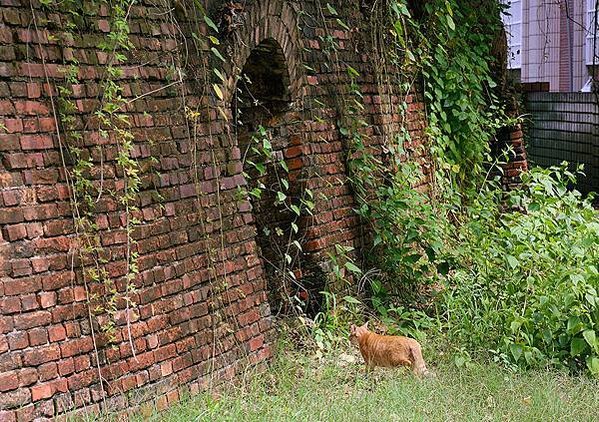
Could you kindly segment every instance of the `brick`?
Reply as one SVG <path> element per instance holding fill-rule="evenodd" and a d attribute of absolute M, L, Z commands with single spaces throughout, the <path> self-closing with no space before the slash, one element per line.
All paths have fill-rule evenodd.
<path fill-rule="evenodd" d="M 4 209 L 0 209 L 0 224 L 13 224 L 23 222 L 24 218 L 22 210 Z"/>
<path fill-rule="evenodd" d="M 36 385 L 31 388 L 31 392 L 32 400 L 35 401 L 52 397 L 55 392 L 52 383 L 45 383 L 47 384 Z"/>
<path fill-rule="evenodd" d="M 11 77 L 16 76 L 16 69 L 14 65 L 12 63 L 0 62 L 0 77 Z"/>
<path fill-rule="evenodd" d="M 49 362 L 39 366 L 37 370 L 38 370 L 39 377 L 40 381 L 47 381 L 56 378 L 58 375 L 58 365 L 54 362 Z"/>
<path fill-rule="evenodd" d="M 102 20 L 98 20 L 98 29 L 102 32 L 106 33 L 110 32 L 110 25 L 108 21 L 104 19 L 100 19 Z"/>
<path fill-rule="evenodd" d="M 82 355 L 84 356 L 78 356 L 73 359 L 74 366 L 76 372 L 80 372 L 91 367 L 91 365 L 90 360 L 88 356 Z"/>
<path fill-rule="evenodd" d="M 52 326 L 48 327 L 48 330 L 49 340 L 54 343 L 65 339 L 66 337 L 66 332 L 65 328 L 61 325 L 54 325 L 56 326 Z"/>
<path fill-rule="evenodd" d="M 0 373 L 0 392 L 4 392 L 18 388 L 19 384 L 18 376 L 16 371 L 12 371 L 8 372 Z"/>
<path fill-rule="evenodd" d="M 8 340 L 6 336 L 0 336 L 0 354 L 2 354 L 8 351 L 9 351 L 9 345 Z"/>
<path fill-rule="evenodd" d="M 38 371 L 34 368 L 25 368 L 20 370 L 18 374 L 19 386 L 22 387 L 32 385 L 38 381 Z"/>
<path fill-rule="evenodd" d="M 33 239 L 39 237 L 43 234 L 43 227 L 41 223 L 36 223 L 35 222 L 27 224 L 26 229 L 27 227 L 27 236 L 29 239 Z"/>
<path fill-rule="evenodd" d="M 0 409 L 6 410 L 7 409 L 15 409 L 25 405 L 31 400 L 31 392 L 27 389 L 18 389 L 11 391 L 3 392 L 0 396 Z"/>
<path fill-rule="evenodd" d="M 50 308 L 55 305 L 56 305 L 56 293 L 54 292 L 41 292 L 38 296 L 40 306 L 45 309 Z"/>
<path fill-rule="evenodd" d="M 35 311 L 37 312 L 32 312 L 15 316 L 15 327 L 18 329 L 26 329 L 40 326 L 49 324 L 51 321 L 51 313 L 47 311 Z"/>
<path fill-rule="evenodd" d="M 14 297 L 5 297 L 0 299 L 0 312 L 5 315 L 7 314 L 16 313 L 21 311 L 21 301 L 19 297 L 12 296 Z"/>
<path fill-rule="evenodd" d="M 59 346 L 55 344 L 52 344 L 47 346 L 39 347 L 35 349 L 25 351 L 23 355 L 23 360 L 25 365 L 32 366 L 37 366 L 44 363 L 58 360 L 60 357 L 60 350 Z"/>
<path fill-rule="evenodd" d="M 21 332 L 17 332 L 9 333 L 7 336 L 8 341 L 10 350 L 16 350 L 25 349 L 28 345 L 28 337 L 26 332 L 19 331 Z"/>
<path fill-rule="evenodd" d="M 3 192 L 2 193 L 2 199 L 4 200 L 4 204 L 7 206 L 13 206 L 18 204 L 19 202 L 19 195 L 14 191 L 5 191 Z"/>
<path fill-rule="evenodd" d="M 30 346 L 37 346 L 42 344 L 46 344 L 48 341 L 48 333 L 46 329 L 38 328 L 37 329 L 33 329 L 28 331 L 29 341 Z"/>
<path fill-rule="evenodd" d="M 65 343 L 62 343 L 60 347 L 61 351 L 62 357 L 69 357 L 77 355 L 91 351 L 93 347 L 93 343 L 91 337 L 82 337 L 82 338 L 71 340 Z"/>
<path fill-rule="evenodd" d="M 250 351 L 255 351 L 262 347 L 264 343 L 264 337 L 262 334 L 261 336 L 251 339 L 248 343 L 248 347 Z"/>
<path fill-rule="evenodd" d="M 12 273 L 13 277 L 19 277 L 28 275 L 32 274 L 32 268 L 31 263 L 29 259 L 16 259 L 11 261 Z"/>
<path fill-rule="evenodd" d="M 24 295 L 20 296 L 22 310 L 25 311 L 30 311 L 39 308 L 39 305 L 37 301 L 36 295 L 32 294 L 27 294 L 29 295 Z"/>
<path fill-rule="evenodd" d="M 41 158 L 41 156 L 37 157 L 28 154 L 18 153 L 14 153 L 10 154 L 7 154 L 4 158 L 7 168 L 12 170 L 30 168 L 34 167 L 40 163 L 42 163 L 38 165 L 43 165 Z M 36 157 L 38 159 L 36 162 Z"/>
<path fill-rule="evenodd" d="M 34 421 L 36 413 L 36 409 L 34 405 L 30 403 L 30 405 L 19 408 L 16 413 L 18 422 L 25 422 Z"/>
<path fill-rule="evenodd" d="M 74 364 L 74 360 L 72 358 L 68 358 L 66 359 L 62 359 L 62 360 L 58 362 L 58 372 L 60 376 L 64 376 L 73 373 L 75 370 Z"/>
<path fill-rule="evenodd" d="M 41 84 L 37 83 L 27 83 L 27 94 L 30 99 L 35 98 L 39 98 L 41 95 Z"/>
<path fill-rule="evenodd" d="M 13 42 L 13 31 L 8 27 L 0 27 L 0 43 L 8 44 L 12 44 Z"/>
<path fill-rule="evenodd" d="M 22 121 L 20 118 L 8 118 L 4 119 L 3 124 L 5 127 L 8 133 L 19 133 L 23 130 L 23 126 Z"/>
<path fill-rule="evenodd" d="M 27 234 L 26 227 L 22 224 L 12 225 L 6 226 L 4 233 L 4 237 L 9 241 L 14 241 L 26 238 Z"/>
<path fill-rule="evenodd" d="M 14 107 L 17 113 L 21 115 L 47 115 L 49 112 L 48 108 L 46 105 L 36 101 L 14 101 Z"/>
<path fill-rule="evenodd" d="M 35 150 L 48 149 L 53 147 L 53 141 L 52 136 L 48 135 L 22 135 L 21 138 L 20 143 L 23 150 Z"/>
<path fill-rule="evenodd" d="M 14 279 L 5 284 L 5 295 L 23 295 L 29 293 L 33 293 L 37 291 L 41 290 L 42 286 L 40 278 L 35 277 L 28 278 Z"/>
<path fill-rule="evenodd" d="M 15 422 L 17 421 L 16 416 L 16 412 L 14 411 L 10 411 L 0 410 L 0 422 Z"/>

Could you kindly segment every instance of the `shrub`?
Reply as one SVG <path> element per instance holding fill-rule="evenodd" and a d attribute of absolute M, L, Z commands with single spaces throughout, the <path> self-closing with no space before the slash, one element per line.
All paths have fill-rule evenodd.
<path fill-rule="evenodd" d="M 524 175 L 521 189 L 509 192 L 504 201 L 497 201 L 501 191 L 496 187 L 485 188 L 466 209 L 465 214 L 453 240 L 447 239 L 448 252 L 455 265 L 445 280 L 445 288 L 441 298 L 441 311 L 450 338 L 472 351 L 492 352 L 499 359 L 525 367 L 550 364 L 576 371 L 586 368 L 594 375 L 599 375 L 599 274 L 599 213 L 591 206 L 591 199 L 583 199 L 579 192 L 568 190 L 568 184 L 574 182 L 575 176 L 564 167 L 545 170 L 537 167 Z"/>

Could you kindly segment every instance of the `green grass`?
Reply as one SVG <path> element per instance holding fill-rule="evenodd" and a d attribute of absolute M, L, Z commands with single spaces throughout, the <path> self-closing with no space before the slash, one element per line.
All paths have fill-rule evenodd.
<path fill-rule="evenodd" d="M 149 420 L 158 421 L 481 421 L 596 421 L 599 417 L 599 383 L 584 377 L 572 377 L 562 373 L 541 371 L 515 373 L 496 366 L 475 364 L 468 368 L 457 368 L 448 362 L 430 365 L 436 374 L 435 378 L 418 380 L 405 370 L 378 369 L 372 374 L 365 374 L 359 359 L 356 363 L 346 363 L 339 359 L 340 351 L 320 361 L 297 353 L 281 353 L 264 374 L 248 373 L 245 380 L 236 385 L 221 386 L 218 392 L 206 393 L 184 400 L 179 404 L 163 412 L 152 415 Z"/>

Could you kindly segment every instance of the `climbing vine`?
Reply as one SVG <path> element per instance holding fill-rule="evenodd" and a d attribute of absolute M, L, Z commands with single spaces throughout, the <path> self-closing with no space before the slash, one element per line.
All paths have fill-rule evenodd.
<path fill-rule="evenodd" d="M 102 94 L 95 116 L 97 120 L 98 145 L 93 150 L 86 146 L 83 132 L 77 128 L 77 114 L 79 110 L 73 98 L 73 86 L 79 86 L 78 74 L 80 69 L 76 58 L 67 56 L 64 74 L 64 83 L 58 86 L 58 112 L 63 130 L 65 147 L 72 165 L 70 175 L 75 227 L 80 244 L 78 255 L 83 267 L 83 277 L 90 302 L 95 304 L 94 313 L 107 315 L 100 318 L 100 327 L 110 343 L 116 340 L 116 317 L 119 301 L 124 301 L 129 341 L 132 351 L 135 355 L 130 329 L 132 310 L 135 306 L 132 298 L 135 292 L 134 281 L 138 272 L 136 243 L 132 236 L 134 227 L 139 221 L 134 215 L 139 211 L 136 205 L 141 182 L 139 164 L 133 157 L 133 145 L 134 137 L 130 129 L 131 124 L 125 112 L 127 102 L 122 95 L 122 89 L 118 81 L 123 75 L 121 66 L 126 60 L 125 52 L 131 48 L 127 18 L 133 1 L 99 2 L 110 6 L 110 31 L 103 42 L 98 45 L 99 49 L 106 54 L 107 64 L 103 78 L 99 85 Z M 106 269 L 107 260 L 98 231 L 96 209 L 106 187 L 102 167 L 96 170 L 93 158 L 95 154 L 103 156 L 104 152 L 101 145 L 117 145 L 116 165 L 122 176 L 121 182 L 116 182 L 110 193 L 123 209 L 126 244 L 125 258 L 127 269 L 123 286 L 119 286 Z M 94 16 L 93 7 L 87 8 L 74 2 L 68 1 L 64 3 L 46 2 L 46 6 L 68 11 L 67 31 L 62 36 L 66 38 L 74 37 L 78 20 L 84 17 Z M 103 292 L 91 291 L 88 283 L 103 285 Z M 99 172 L 101 176 L 99 185 L 94 179 Z"/>
<path fill-rule="evenodd" d="M 440 217 L 459 205 L 480 182 L 485 173 L 490 141 L 497 130 L 508 122 L 493 91 L 495 84 L 488 64 L 494 60 L 489 47 L 500 25 L 500 6 L 491 1 L 476 9 L 470 2 L 458 0 L 432 0 L 420 6 L 420 17 L 414 17 L 407 1 L 389 1 L 373 6 L 373 25 L 377 26 L 371 41 L 378 52 L 375 72 L 404 101 L 397 106 L 397 112 L 403 116 L 399 130 L 389 136 L 386 147 L 391 161 L 376 159 L 359 129 L 364 126 L 356 112 L 362 96 L 354 80 L 360 76 L 351 66 L 346 67 L 350 78 L 350 106 L 344 109 L 350 121 L 342 130 L 349 140 L 349 170 L 360 204 L 359 213 L 372 227 L 374 253 L 370 254 L 395 286 L 404 285 L 403 291 L 417 293 L 415 286 L 421 285 L 438 271 L 445 274 L 449 264 L 442 256 L 444 234 L 449 228 Z M 405 122 L 409 107 L 407 98 L 417 94 L 419 84 L 423 90 L 427 121 L 427 140 L 423 146 L 425 155 L 431 158 L 434 169 L 426 176 L 414 158 L 423 152 L 407 150 L 412 138 Z M 429 178 L 429 190 L 415 189 Z M 422 82 L 418 82 L 413 75 L 421 75 Z M 392 80 L 389 74 L 400 75 Z"/>

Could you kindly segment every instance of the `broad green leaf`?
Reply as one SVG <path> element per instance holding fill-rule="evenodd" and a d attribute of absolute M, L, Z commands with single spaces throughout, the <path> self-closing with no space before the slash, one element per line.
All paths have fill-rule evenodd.
<path fill-rule="evenodd" d="M 567 330 L 569 334 L 575 334 L 579 332 L 583 327 L 583 325 L 581 322 L 580 318 L 577 316 L 573 316 L 568 319 L 567 324 Z"/>
<path fill-rule="evenodd" d="M 225 62 L 226 61 L 219 51 L 214 47 L 211 47 L 211 52 L 219 59 L 223 62 Z"/>
<path fill-rule="evenodd" d="M 577 337 L 573 338 L 570 344 L 570 354 L 572 357 L 577 356 L 583 352 L 586 349 L 587 345 L 584 339 Z"/>
<path fill-rule="evenodd" d="M 517 258 L 511 255 L 507 255 L 507 257 L 506 258 L 511 269 L 515 269 L 519 264 L 519 262 Z"/>
<path fill-rule="evenodd" d="M 526 350 L 528 351 L 524 352 L 524 357 L 527 364 L 530 365 L 532 364 L 534 359 L 533 358 L 533 354 L 530 350 Z"/>
<path fill-rule="evenodd" d="M 587 366 L 589 370 L 593 376 L 599 376 L 599 357 L 593 356 L 589 356 L 586 361 L 587 365 Z"/>
<path fill-rule="evenodd" d="M 347 67 L 347 71 L 349 75 L 350 76 L 355 77 L 359 77 L 359 72 L 353 68 L 354 67 L 348 65 Z"/>
<path fill-rule="evenodd" d="M 597 343 L 596 334 L 594 330 L 590 329 L 583 332 L 583 336 L 586 341 L 589 345 L 591 347 L 596 349 L 597 347 Z"/>
<path fill-rule="evenodd" d="M 522 355 L 523 351 L 523 346 L 519 344 L 513 343 L 509 346 L 512 355 L 516 363 L 518 361 Z"/>
<path fill-rule="evenodd" d="M 225 77 L 219 69 L 215 68 L 213 70 L 214 72 L 217 76 L 222 82 L 225 82 Z"/>
<path fill-rule="evenodd" d="M 351 262 L 349 262 L 349 261 L 345 263 L 345 267 L 350 271 L 353 273 L 357 274 L 361 274 L 362 273 L 361 269 Z"/>
<path fill-rule="evenodd" d="M 450 14 L 446 15 L 447 21 L 449 27 L 453 32 L 456 29 L 455 24 Z"/>
<path fill-rule="evenodd" d="M 213 89 L 215 93 L 220 100 L 223 100 L 224 98 L 224 97 L 223 93 L 221 89 L 217 84 L 213 84 Z"/>

